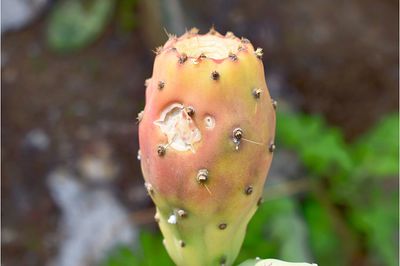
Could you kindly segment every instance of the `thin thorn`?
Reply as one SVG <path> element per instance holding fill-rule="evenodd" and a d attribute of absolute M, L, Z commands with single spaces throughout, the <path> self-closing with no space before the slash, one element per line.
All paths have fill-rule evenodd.
<path fill-rule="evenodd" d="M 175 134 L 172 139 L 171 142 L 168 143 L 164 146 L 166 150 L 173 142 L 174 142 L 177 136 L 177 134 Z"/>
<path fill-rule="evenodd" d="M 193 144 L 190 144 L 190 149 L 194 155 L 194 153 L 196 153 L 195 149 L 194 148 Z"/>
<path fill-rule="evenodd" d="M 163 28 L 165 33 L 166 33 L 167 37 L 170 37 L 170 35 L 166 29 L 165 27 Z"/>
<path fill-rule="evenodd" d="M 214 26 L 214 24 L 213 24 L 208 33 L 211 35 L 215 35 L 217 32 Z"/>
<path fill-rule="evenodd" d="M 247 44 L 251 42 L 246 38 L 242 37 L 241 40 L 241 41 L 243 44 Z"/>
<path fill-rule="evenodd" d="M 244 138 L 241 139 L 243 140 L 254 144 L 261 145 L 265 145 L 262 143 L 254 141 Z"/>
<path fill-rule="evenodd" d="M 162 46 L 158 46 L 158 48 L 157 46 L 155 50 L 152 51 L 157 55 L 158 55 L 163 51 L 163 47 Z"/>
<path fill-rule="evenodd" d="M 166 34 L 169 39 L 174 38 L 176 38 L 176 35 L 169 33 L 168 32 L 164 26 L 164 30 Z"/>
<path fill-rule="evenodd" d="M 211 191 L 210 190 L 206 184 L 203 184 L 210 195 L 212 195 Z"/>

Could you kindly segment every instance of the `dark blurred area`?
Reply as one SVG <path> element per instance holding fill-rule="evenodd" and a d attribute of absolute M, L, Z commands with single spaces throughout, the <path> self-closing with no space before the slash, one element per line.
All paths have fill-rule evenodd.
<path fill-rule="evenodd" d="M 264 212 L 254 218 L 288 225 L 284 231 L 292 241 L 296 237 L 292 249 L 281 243 L 288 241 L 268 233 L 261 240 L 278 244 L 260 245 L 255 225 L 250 226 L 240 259 L 254 255 L 252 251 L 266 252 L 257 257 L 274 256 L 281 259 L 315 261 L 321 265 L 398 265 L 398 166 L 399 2 L 392 0 L 375 1 L 369 0 L 330 1 L 326 0 L 293 1 L 184 0 L 80 0 L 61 1 L 45 0 L 1 0 L 2 35 L 1 70 L 2 100 L 2 265 L 170 265 L 160 242 L 156 225 L 153 221 L 153 206 L 145 192 L 137 155 L 138 148 L 136 116 L 144 107 L 144 80 L 151 76 L 155 48 L 168 40 L 165 31 L 178 35 L 195 26 L 204 34 L 212 25 L 224 35 L 227 30 L 248 38 L 255 46 L 264 48 L 263 60 L 270 94 L 279 101 L 278 132 L 278 150 L 265 188 L 272 199 L 266 199 Z M 149 250 L 161 254 L 156 262 Z M 288 219 L 297 222 L 298 227 L 288 224 Z M 318 142 L 318 137 L 335 136 Z M 122 244 L 121 250 L 109 253 Z M 264 227 L 276 228 L 268 223 Z"/>

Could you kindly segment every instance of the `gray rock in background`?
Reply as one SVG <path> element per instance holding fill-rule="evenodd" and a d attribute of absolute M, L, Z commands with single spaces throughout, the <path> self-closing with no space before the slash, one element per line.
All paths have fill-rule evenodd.
<path fill-rule="evenodd" d="M 49 175 L 48 180 L 48 184 L 52 197 L 62 211 L 60 227 L 62 238 L 57 256 L 49 265 L 66 266 L 80 266 L 95 265 L 115 246 L 119 244 L 134 244 L 137 236 L 137 230 L 132 223 L 127 212 L 106 187 L 92 187 L 86 186 L 82 183 L 74 176 L 66 170 L 62 169 L 58 169 Z"/>
<path fill-rule="evenodd" d="M 7 31 L 20 29 L 36 18 L 49 2 L 49 0 L 1 0 L 1 31 L 2 33 Z"/>
<path fill-rule="evenodd" d="M 305 170 L 302 165 L 297 155 L 293 152 L 289 150 L 280 147 L 274 153 L 274 157 L 269 171 L 269 175 L 271 178 L 267 183 L 271 182 L 272 184 L 277 183 L 303 178 L 306 174 Z"/>

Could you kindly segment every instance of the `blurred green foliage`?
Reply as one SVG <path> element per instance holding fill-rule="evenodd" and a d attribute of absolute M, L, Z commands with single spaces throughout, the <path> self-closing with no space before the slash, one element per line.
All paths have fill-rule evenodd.
<path fill-rule="evenodd" d="M 352 161 L 348 149 L 349 149 L 344 142 L 342 134 L 338 129 L 328 127 L 324 120 L 319 116 L 311 116 L 300 114 L 290 114 L 277 112 L 277 143 L 296 152 L 309 171 L 316 176 L 332 175 L 343 169 L 348 170 L 352 167 Z"/>
<path fill-rule="evenodd" d="M 357 256 L 344 249 L 351 248 L 353 253 L 358 253 L 367 250 L 367 258 L 363 259 L 372 263 L 382 265 L 398 265 L 398 224 L 399 218 L 398 203 L 399 145 L 399 114 L 393 114 L 389 115 L 380 121 L 369 131 L 354 142 L 350 144 L 345 143 L 342 135 L 339 131 L 328 126 L 321 117 L 287 113 L 278 113 L 277 140 L 281 145 L 296 152 L 310 174 L 314 177 L 313 184 L 319 191 L 311 190 L 306 200 L 302 203 L 305 217 L 309 226 L 310 244 L 314 255 L 317 261 L 326 265 L 349 265 L 351 261 L 358 260 Z M 345 230 L 349 236 L 340 235 L 340 230 Z M 356 242 L 349 245 L 343 243 L 348 241 Z"/>
<path fill-rule="evenodd" d="M 351 210 L 349 217 L 353 227 L 365 238 L 368 250 L 372 260 L 378 264 L 391 265 L 398 265 L 398 254 L 399 248 L 398 235 L 399 213 L 399 193 L 398 189 L 399 159 L 398 155 L 399 149 L 399 116 L 396 114 L 387 117 L 381 121 L 370 131 L 359 139 L 354 145 L 352 151 L 352 156 L 355 162 L 355 167 L 352 173 L 350 185 L 357 194 L 347 200 L 347 203 Z"/>
<path fill-rule="evenodd" d="M 78 50 L 84 47 L 88 44 L 92 42 L 102 33 L 105 26 L 111 17 L 113 10 L 115 1 L 111 0 L 69 0 L 67 1 L 61 1 L 54 7 L 50 16 L 47 31 L 47 42 L 52 49 L 58 52 L 64 53 Z"/>
<path fill-rule="evenodd" d="M 118 0 L 117 8 L 116 12 L 116 16 L 119 26 L 123 31 L 128 32 L 132 31 L 137 25 L 138 21 L 136 12 L 135 11 L 137 4 L 138 0 Z"/>
<path fill-rule="evenodd" d="M 237 260 L 239 262 L 245 261 L 246 259 L 259 257 L 262 258 L 268 258 L 273 257 L 289 261 L 308 261 L 311 259 L 307 247 L 307 228 L 303 220 L 300 215 L 298 203 L 293 199 L 289 197 L 272 200 L 267 202 L 261 206 L 249 224 L 246 238 L 239 256 Z"/>
<path fill-rule="evenodd" d="M 310 247 L 316 258 L 315 260 L 321 264 L 326 265 L 345 265 L 345 257 L 344 252 L 342 249 L 342 244 L 335 231 L 333 222 L 327 210 L 314 198 L 309 198 L 304 204 L 304 216 L 309 229 L 309 233 Z"/>
<path fill-rule="evenodd" d="M 393 114 L 386 117 L 364 135 L 351 144 L 345 142 L 340 130 L 330 127 L 321 117 L 302 114 L 277 112 L 277 144 L 296 153 L 311 177 L 309 190 L 301 195 L 270 200 L 261 206 L 249 224 L 247 234 L 237 263 L 257 257 L 264 258 L 275 258 L 291 261 L 315 261 L 322 265 L 398 265 L 398 232 L 399 213 L 398 204 L 399 194 L 398 190 L 399 158 L 398 154 L 399 144 L 399 114 Z M 126 265 L 122 258 L 126 258 L 130 265 L 173 265 L 162 245 L 160 234 L 153 234 L 142 232 L 140 243 L 141 248 L 133 252 L 125 248 L 116 249 L 103 265 Z"/>
<path fill-rule="evenodd" d="M 172 266 L 174 265 L 172 261 L 169 257 L 162 243 L 162 237 L 160 233 L 151 233 L 147 231 L 142 231 L 139 238 L 139 247 L 135 249 L 125 246 L 116 247 L 107 257 L 102 264 L 102 266 L 133 266 L 137 265 L 144 266 L 156 266 L 154 265 Z"/>
<path fill-rule="evenodd" d="M 357 166 L 356 173 L 358 178 L 376 176 L 383 177 L 389 177 L 399 174 L 399 168 L 398 154 L 399 150 L 399 117 L 396 113 L 388 116 L 377 124 L 373 129 L 357 140 L 357 142 L 353 145 L 352 156 Z"/>
<path fill-rule="evenodd" d="M 95 41 L 105 29 L 112 16 L 115 16 L 115 20 L 118 28 L 122 33 L 129 33 L 137 26 L 137 14 L 136 9 L 138 0 L 64 0 L 58 2 L 53 9 L 48 22 L 47 31 L 47 42 L 50 48 L 59 53 L 67 53 L 81 50 Z"/>

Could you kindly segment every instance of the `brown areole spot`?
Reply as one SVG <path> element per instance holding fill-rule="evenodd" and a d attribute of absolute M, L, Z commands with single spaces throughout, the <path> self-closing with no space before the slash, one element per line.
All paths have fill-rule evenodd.
<path fill-rule="evenodd" d="M 229 54 L 229 58 L 233 61 L 237 61 L 238 59 L 237 55 L 231 52 Z"/>
<path fill-rule="evenodd" d="M 272 99 L 271 98 L 272 105 L 275 110 L 276 110 L 277 106 L 277 104 L 278 104 L 276 100 Z"/>
<path fill-rule="evenodd" d="M 260 206 L 263 202 L 263 198 L 261 197 L 260 197 L 257 202 L 257 206 Z"/>
<path fill-rule="evenodd" d="M 157 152 L 160 157 L 164 156 L 166 152 L 166 148 L 165 145 L 160 144 L 159 146 L 158 144 L 157 151 Z"/>
<path fill-rule="evenodd" d="M 200 169 L 198 172 L 196 179 L 197 179 L 198 183 L 205 183 L 208 179 L 208 170 L 206 169 Z"/>
<path fill-rule="evenodd" d="M 216 81 L 220 79 L 220 75 L 217 71 L 213 71 L 211 75 L 211 77 L 213 80 L 217 80 Z"/>
<path fill-rule="evenodd" d="M 193 107 L 189 106 L 184 108 L 186 109 L 185 110 L 188 115 L 192 117 L 195 113 L 195 111 Z"/>
<path fill-rule="evenodd" d="M 248 195 L 252 194 L 253 190 L 253 187 L 252 186 L 248 186 L 247 188 L 246 186 L 245 193 L 247 195 Z"/>
<path fill-rule="evenodd" d="M 186 218 L 187 216 L 187 212 L 182 209 L 181 209 L 177 211 L 178 216 L 182 218 Z"/>
<path fill-rule="evenodd" d="M 180 63 L 178 64 L 183 64 L 187 61 L 188 57 L 187 57 L 186 53 L 182 53 L 179 57 L 178 62 Z"/>
<path fill-rule="evenodd" d="M 257 57 L 257 58 L 261 60 L 263 55 L 263 49 L 261 48 L 257 48 L 255 52 L 254 53 Z"/>
<path fill-rule="evenodd" d="M 163 81 L 159 81 L 158 84 L 158 89 L 161 90 L 165 87 L 165 82 Z"/>
<path fill-rule="evenodd" d="M 276 146 L 272 141 L 269 146 L 269 152 L 273 153 L 275 151 L 276 147 Z"/>
<path fill-rule="evenodd" d="M 218 228 L 221 230 L 223 230 L 227 228 L 227 224 L 226 223 L 223 223 L 219 224 Z"/>
<path fill-rule="evenodd" d="M 254 88 L 252 92 L 252 93 L 254 97 L 254 98 L 259 99 L 261 95 L 262 91 L 261 89 L 255 88 Z"/>

